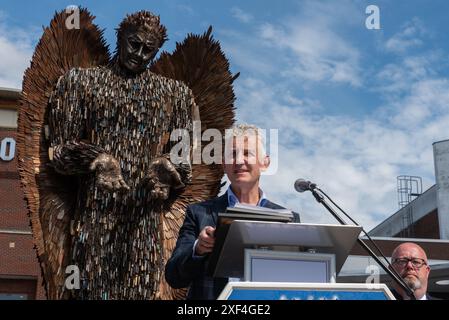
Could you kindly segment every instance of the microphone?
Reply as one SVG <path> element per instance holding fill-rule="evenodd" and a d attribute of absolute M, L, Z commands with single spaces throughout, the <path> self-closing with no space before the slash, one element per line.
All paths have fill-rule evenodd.
<path fill-rule="evenodd" d="M 299 178 L 301 179 L 297 179 L 294 184 L 294 187 L 296 191 L 301 193 L 305 191 L 310 191 L 314 190 L 317 186 L 316 184 L 306 180 Z"/>
<path fill-rule="evenodd" d="M 415 300 L 414 291 L 410 287 L 395 270 L 377 245 L 371 238 L 367 232 L 342 209 L 323 191 L 313 182 L 302 179 L 297 179 L 294 184 L 295 190 L 301 193 L 305 191 L 311 191 L 316 200 L 320 203 L 343 225 L 348 225 L 348 223 L 342 219 L 338 213 L 326 202 L 324 196 L 337 208 L 357 226 L 361 227 L 362 232 L 364 233 L 369 241 L 377 250 L 384 260 L 382 261 L 372 249 L 366 244 L 362 238 L 356 238 L 359 244 L 384 270 L 407 294 L 411 300 Z"/>

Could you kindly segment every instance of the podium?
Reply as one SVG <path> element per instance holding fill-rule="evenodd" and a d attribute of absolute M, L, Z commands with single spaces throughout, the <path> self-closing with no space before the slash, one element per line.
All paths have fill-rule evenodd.
<path fill-rule="evenodd" d="M 303 294 L 299 294 L 301 290 L 308 292 L 307 297 L 311 297 L 310 291 L 320 294 L 327 293 L 322 297 L 339 297 L 345 299 L 349 297 L 365 299 L 371 294 L 374 299 L 392 299 L 391 293 L 385 285 L 376 284 L 371 286 L 362 284 L 363 288 L 359 288 L 357 284 L 339 284 L 335 283 L 336 276 L 341 269 L 357 239 L 362 229 L 360 226 L 256 221 L 234 220 L 229 226 L 217 228 L 215 247 L 209 262 L 209 272 L 213 277 L 238 278 L 245 282 L 229 282 L 220 296 L 220 299 L 250 297 L 257 300 L 258 295 L 264 299 L 268 297 L 276 298 L 291 297 L 286 292 L 296 292 L 293 296 L 305 298 Z M 235 294 L 237 288 L 246 292 L 243 296 Z M 332 294 L 340 291 L 339 295 Z"/>

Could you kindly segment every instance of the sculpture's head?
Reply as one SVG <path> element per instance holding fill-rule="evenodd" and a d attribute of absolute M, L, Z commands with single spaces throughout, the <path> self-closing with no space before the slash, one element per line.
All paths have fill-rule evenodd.
<path fill-rule="evenodd" d="M 145 70 L 150 62 L 155 56 L 160 48 L 167 39 L 166 32 L 166 28 L 160 24 L 159 16 L 156 16 L 147 11 L 140 11 L 126 16 L 117 29 L 117 51 L 119 64 L 129 72 L 134 74 L 139 73 Z"/>

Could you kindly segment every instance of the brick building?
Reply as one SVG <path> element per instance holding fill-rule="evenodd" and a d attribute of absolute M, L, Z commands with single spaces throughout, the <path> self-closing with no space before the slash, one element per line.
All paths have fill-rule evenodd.
<path fill-rule="evenodd" d="M 42 284 L 41 274 L 33 244 L 30 224 L 22 191 L 17 166 L 16 138 L 17 122 L 17 107 L 20 90 L 0 88 L 0 300 L 9 299 L 45 299 L 45 293 Z"/>

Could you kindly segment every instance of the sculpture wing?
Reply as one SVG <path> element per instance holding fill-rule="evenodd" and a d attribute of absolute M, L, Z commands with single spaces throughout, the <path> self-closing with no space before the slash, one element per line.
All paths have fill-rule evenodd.
<path fill-rule="evenodd" d="M 172 79 L 183 81 L 192 91 L 196 104 L 199 109 L 199 115 L 201 122 L 201 133 L 208 128 L 214 128 L 219 130 L 223 136 L 225 129 L 231 127 L 234 122 L 235 115 L 234 106 L 235 97 L 232 84 L 239 74 L 233 77 L 229 69 L 229 62 L 222 51 L 219 43 L 211 37 L 212 28 L 209 28 L 207 32 L 202 35 L 189 35 L 182 43 L 178 43 L 175 50 L 172 54 L 164 52 L 160 57 L 151 67 L 151 71 Z M 179 230 L 183 223 L 187 204 L 206 200 L 217 196 L 220 189 L 220 183 L 223 176 L 223 171 L 220 164 L 209 165 L 193 163 L 192 182 L 171 206 L 171 210 L 163 214 L 161 221 L 163 236 L 164 260 L 168 261 L 176 244 Z M 182 298 L 186 291 L 171 290 L 164 280 L 160 285 L 160 296 L 164 299 Z M 203 142 L 202 148 L 208 142 Z"/>
<path fill-rule="evenodd" d="M 49 26 L 45 28 L 42 36 L 36 47 L 30 66 L 25 72 L 23 82 L 23 87 L 18 116 L 18 139 L 19 171 L 31 222 L 33 236 L 48 298 L 57 299 L 64 297 L 65 267 L 68 261 L 68 255 L 71 244 L 70 225 L 73 212 L 73 203 L 76 197 L 76 182 L 60 175 L 56 175 L 48 165 L 48 144 L 45 138 L 45 118 L 48 100 L 58 78 L 73 67 L 90 67 L 106 64 L 110 61 L 108 48 L 103 38 L 103 33 L 93 22 L 94 17 L 85 9 L 79 9 L 79 29 L 69 29 L 70 24 L 66 21 L 72 19 L 76 12 L 68 13 L 64 11 L 56 13 Z"/>

